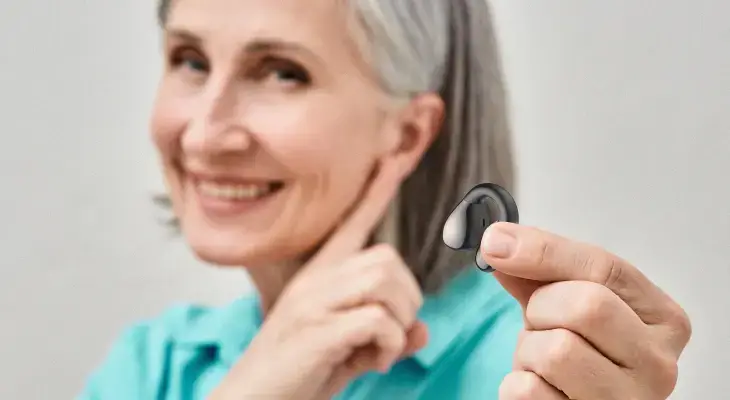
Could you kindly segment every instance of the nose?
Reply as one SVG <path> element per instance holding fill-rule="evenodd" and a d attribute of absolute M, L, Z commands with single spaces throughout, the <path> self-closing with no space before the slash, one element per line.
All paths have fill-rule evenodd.
<path fill-rule="evenodd" d="M 242 106 L 241 95 L 232 79 L 220 79 L 214 80 L 210 77 L 204 90 L 200 92 L 199 101 L 194 105 L 193 113 L 182 139 L 182 148 L 188 153 L 196 153 L 209 156 L 218 154 L 246 152 L 251 146 L 251 137 L 244 124 L 244 115 L 245 111 Z"/>

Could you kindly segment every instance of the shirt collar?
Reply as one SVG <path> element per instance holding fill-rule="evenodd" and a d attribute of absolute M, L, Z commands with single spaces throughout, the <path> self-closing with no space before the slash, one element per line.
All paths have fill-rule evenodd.
<path fill-rule="evenodd" d="M 429 369 L 448 351 L 460 334 L 470 327 L 471 323 L 483 321 L 496 312 L 501 303 L 492 301 L 497 297 L 502 298 L 502 289 L 492 274 L 482 272 L 475 268 L 469 268 L 456 277 L 437 294 L 426 296 L 423 306 L 419 312 L 419 317 L 429 328 L 429 340 L 428 345 L 411 357 L 424 369 Z M 214 309 L 203 315 L 177 337 L 176 343 L 183 346 L 204 347 L 215 351 L 226 365 L 232 366 L 257 334 L 262 323 L 262 317 L 258 296 L 253 294 L 239 299 L 225 307 Z"/>
<path fill-rule="evenodd" d="M 262 322 L 262 317 L 259 299 L 257 294 L 253 293 L 236 300 L 224 307 L 212 309 L 185 329 L 175 340 L 178 345 L 194 348 L 203 348 L 215 351 L 223 363 L 230 367 L 234 364 L 258 332 Z"/>
<path fill-rule="evenodd" d="M 465 334 L 467 329 L 472 329 L 500 311 L 500 307 L 504 306 L 504 302 L 496 300 L 505 298 L 504 291 L 492 274 L 486 273 L 472 267 L 459 274 L 437 294 L 426 297 L 424 304 L 419 313 L 420 318 L 429 328 L 429 341 L 425 348 L 416 353 L 413 358 L 418 364 L 427 369 L 436 364 L 452 347 L 459 336 Z"/>

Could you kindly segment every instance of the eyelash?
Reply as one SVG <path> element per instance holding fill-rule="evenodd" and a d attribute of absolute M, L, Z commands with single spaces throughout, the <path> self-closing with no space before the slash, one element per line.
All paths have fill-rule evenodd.
<path fill-rule="evenodd" d="M 209 68 L 206 61 L 204 59 L 198 52 L 191 48 L 182 47 L 184 48 L 178 48 L 171 52 L 170 65 L 176 70 L 185 67 L 185 63 L 194 63 L 198 65 L 197 67 L 191 67 L 190 69 L 197 73 L 200 72 L 207 73 Z M 198 70 L 203 68 L 203 71 Z"/>
<path fill-rule="evenodd" d="M 311 84 L 311 78 L 308 72 L 302 67 L 296 63 L 276 56 L 264 56 L 257 64 L 253 71 L 246 74 L 249 76 L 259 80 L 266 80 L 272 73 L 276 75 L 276 79 L 287 84 L 295 84 L 301 86 L 305 86 Z M 205 74 L 209 73 L 210 67 L 205 59 L 197 50 L 187 47 L 182 47 L 172 51 L 170 59 L 170 64 L 174 70 L 179 70 L 184 68 L 195 74 Z"/>
<path fill-rule="evenodd" d="M 308 72 L 301 66 L 294 62 L 277 57 L 270 56 L 262 59 L 260 65 L 260 76 L 264 78 L 268 76 L 269 73 L 276 73 L 279 80 L 286 81 L 293 81 L 300 85 L 306 85 L 311 83 L 311 78 Z"/>

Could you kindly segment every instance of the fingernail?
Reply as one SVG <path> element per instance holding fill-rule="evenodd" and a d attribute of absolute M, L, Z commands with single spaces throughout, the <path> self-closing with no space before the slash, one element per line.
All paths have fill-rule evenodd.
<path fill-rule="evenodd" d="M 497 258 L 510 258 L 516 246 L 516 238 L 498 228 L 488 229 L 483 239 L 482 246 L 486 255 Z"/>
<path fill-rule="evenodd" d="M 476 257 L 476 264 L 479 269 L 484 272 L 489 273 L 496 271 L 484 260 L 484 259 L 480 253 L 481 252 L 477 252 Z"/>

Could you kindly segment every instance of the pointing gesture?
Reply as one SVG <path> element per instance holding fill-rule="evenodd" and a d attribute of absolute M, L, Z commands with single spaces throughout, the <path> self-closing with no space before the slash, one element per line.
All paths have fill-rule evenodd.
<path fill-rule="evenodd" d="M 213 396 L 215 400 L 250 398 L 267 398 L 328 399 L 359 375 L 370 370 L 387 371 L 393 364 L 426 345 L 426 326 L 415 319 L 423 301 L 418 283 L 395 249 L 385 245 L 364 248 L 396 193 L 402 178 L 394 164 L 381 164 L 359 204 L 332 234 L 329 239 L 289 283 L 270 312 L 259 334 Z"/>
<path fill-rule="evenodd" d="M 637 269 L 626 261 L 598 247 L 573 241 L 529 227 L 506 223 L 498 223 L 489 227 L 484 235 L 480 251 L 485 260 L 496 270 L 495 275 L 505 289 L 519 301 L 524 311 L 525 328 L 515 355 L 514 371 L 504 380 L 500 395 L 502 400 L 529 398 L 591 400 L 626 399 L 666 399 L 674 389 L 677 378 L 677 362 L 691 335 L 689 319 L 681 308 Z"/>
<path fill-rule="evenodd" d="M 361 250 L 366 244 L 370 236 L 384 215 L 388 207 L 395 196 L 401 183 L 401 177 L 392 163 L 381 163 L 371 179 L 371 185 L 367 187 L 362 200 L 343 223 L 338 227 L 329 239 L 309 262 L 307 269 L 316 269 L 320 266 L 324 266 L 348 257 L 354 252 Z"/>

